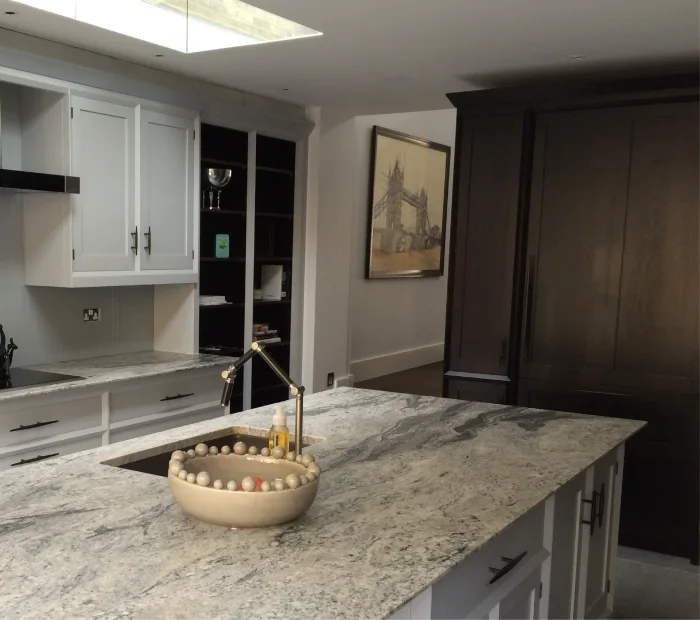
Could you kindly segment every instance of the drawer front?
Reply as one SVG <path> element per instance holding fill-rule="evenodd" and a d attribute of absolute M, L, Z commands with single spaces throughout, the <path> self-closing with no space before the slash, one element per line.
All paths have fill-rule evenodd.
<path fill-rule="evenodd" d="M 99 447 L 102 445 L 102 438 L 100 434 L 92 437 L 83 438 L 65 442 L 51 444 L 51 442 L 47 442 L 48 445 L 38 448 L 35 447 L 29 450 L 15 453 L 7 456 L 0 456 L 0 470 L 12 469 L 49 459 Z"/>
<path fill-rule="evenodd" d="M 176 373 L 165 379 L 146 379 L 130 383 L 121 388 L 110 391 L 110 422 L 113 423 L 158 413 L 173 412 L 178 410 L 208 403 L 219 402 L 224 384 L 221 374 L 222 368 L 212 368 L 205 371 Z"/>
<path fill-rule="evenodd" d="M 144 424 L 138 424 L 110 431 L 110 443 L 114 443 L 168 430 L 179 427 L 215 418 L 224 414 L 223 408 L 217 406 L 189 414 L 177 415 L 161 420 L 154 421 Z"/>
<path fill-rule="evenodd" d="M 515 577 L 518 568 L 539 553 L 544 550 L 544 516 L 545 506 L 543 502 L 521 518 L 480 550 L 452 570 L 440 581 L 433 586 L 432 607 L 431 617 L 447 619 L 456 618 L 464 618 L 496 589 Z M 502 571 L 500 578 L 495 571 L 506 568 L 510 565 L 514 567 L 508 572 Z M 506 559 L 514 560 L 510 564 Z"/>
<path fill-rule="evenodd" d="M 102 399 L 100 394 L 92 393 L 81 395 L 81 390 L 75 390 L 70 398 L 50 397 L 27 398 L 20 407 L 7 410 L 0 407 L 0 446 L 6 446 L 38 440 L 70 432 L 102 426 Z"/>

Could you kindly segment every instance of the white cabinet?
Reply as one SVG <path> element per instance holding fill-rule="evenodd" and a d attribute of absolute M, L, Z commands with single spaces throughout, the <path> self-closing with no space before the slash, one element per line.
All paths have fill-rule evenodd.
<path fill-rule="evenodd" d="M 131 248 L 136 216 L 135 201 L 135 108 L 77 97 L 72 97 L 71 150 L 71 175 L 80 177 L 81 185 L 80 194 L 72 196 L 73 270 L 92 272 L 109 271 L 122 272 L 135 270 L 135 253 Z"/>
<path fill-rule="evenodd" d="M 532 620 L 539 617 L 541 572 L 539 567 L 527 576 L 490 611 L 488 617 L 489 619 L 510 620 Z"/>
<path fill-rule="evenodd" d="M 143 110 L 141 114 L 140 150 L 140 205 L 141 239 L 146 239 L 140 258 L 141 268 L 145 270 L 185 270 L 193 268 L 194 183 L 195 158 L 194 139 L 195 121 L 191 118 L 184 118 Z"/>
<path fill-rule="evenodd" d="M 611 452 L 592 467 L 587 476 L 587 489 L 592 500 L 591 507 L 594 511 L 593 522 L 587 526 L 590 532 L 586 575 L 585 607 L 584 618 L 599 618 L 606 609 L 610 587 L 609 573 L 613 556 L 612 550 L 618 545 L 613 535 L 613 525 L 614 501 L 617 479 L 616 472 L 617 456 L 615 452 Z"/>
<path fill-rule="evenodd" d="M 82 92 L 70 92 L 70 106 L 65 106 L 70 158 L 70 173 L 80 179 L 80 194 L 24 195 L 25 282 L 30 286 L 85 287 L 164 284 L 190 284 L 198 281 L 197 263 L 194 258 L 195 223 L 194 212 L 198 204 L 198 160 L 195 137 L 197 113 L 109 94 L 91 97 Z M 50 110 L 54 116 L 63 108 L 55 106 Z"/>

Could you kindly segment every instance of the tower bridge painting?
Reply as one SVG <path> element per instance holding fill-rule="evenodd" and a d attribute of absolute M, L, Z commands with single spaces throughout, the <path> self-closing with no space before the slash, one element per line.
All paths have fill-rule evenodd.
<path fill-rule="evenodd" d="M 450 157 L 450 147 L 375 126 L 373 130 L 370 181 L 370 206 L 368 232 L 366 275 L 369 279 L 380 278 L 440 276 L 444 273 L 444 248 Z"/>

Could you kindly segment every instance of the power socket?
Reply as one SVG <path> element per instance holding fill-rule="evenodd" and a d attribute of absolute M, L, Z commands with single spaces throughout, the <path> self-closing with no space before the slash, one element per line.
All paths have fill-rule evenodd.
<path fill-rule="evenodd" d="M 90 309 L 83 309 L 83 318 L 84 322 L 95 322 L 100 320 L 100 308 L 92 308 Z"/>
<path fill-rule="evenodd" d="M 327 387 L 333 387 L 335 381 L 333 372 L 327 374 Z"/>

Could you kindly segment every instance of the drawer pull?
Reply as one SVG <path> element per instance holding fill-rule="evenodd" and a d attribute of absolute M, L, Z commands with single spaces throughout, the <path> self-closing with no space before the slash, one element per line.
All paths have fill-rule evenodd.
<path fill-rule="evenodd" d="M 174 400 L 185 398 L 189 397 L 194 395 L 194 393 L 188 393 L 186 394 L 179 394 L 172 396 L 167 396 L 161 399 L 160 398 L 160 402 L 164 402 Z"/>
<path fill-rule="evenodd" d="M 527 551 L 525 551 L 520 554 L 514 558 L 501 557 L 501 560 L 507 564 L 500 569 L 490 568 L 489 569 L 490 572 L 494 572 L 495 574 L 489 582 L 489 584 L 492 584 L 499 580 L 512 570 L 519 563 L 523 560 L 527 553 Z"/>
<path fill-rule="evenodd" d="M 23 465 L 40 461 L 57 456 L 59 456 L 59 453 L 52 453 L 54 454 L 43 455 L 39 455 L 36 457 L 28 459 L 22 459 L 18 462 L 10 464 L 11 467 Z"/>
<path fill-rule="evenodd" d="M 53 420 L 44 422 L 39 422 L 29 425 L 20 425 L 19 427 L 11 429 L 9 432 L 13 432 L 27 430 L 49 425 L 54 424 L 59 422 L 59 420 Z"/>

